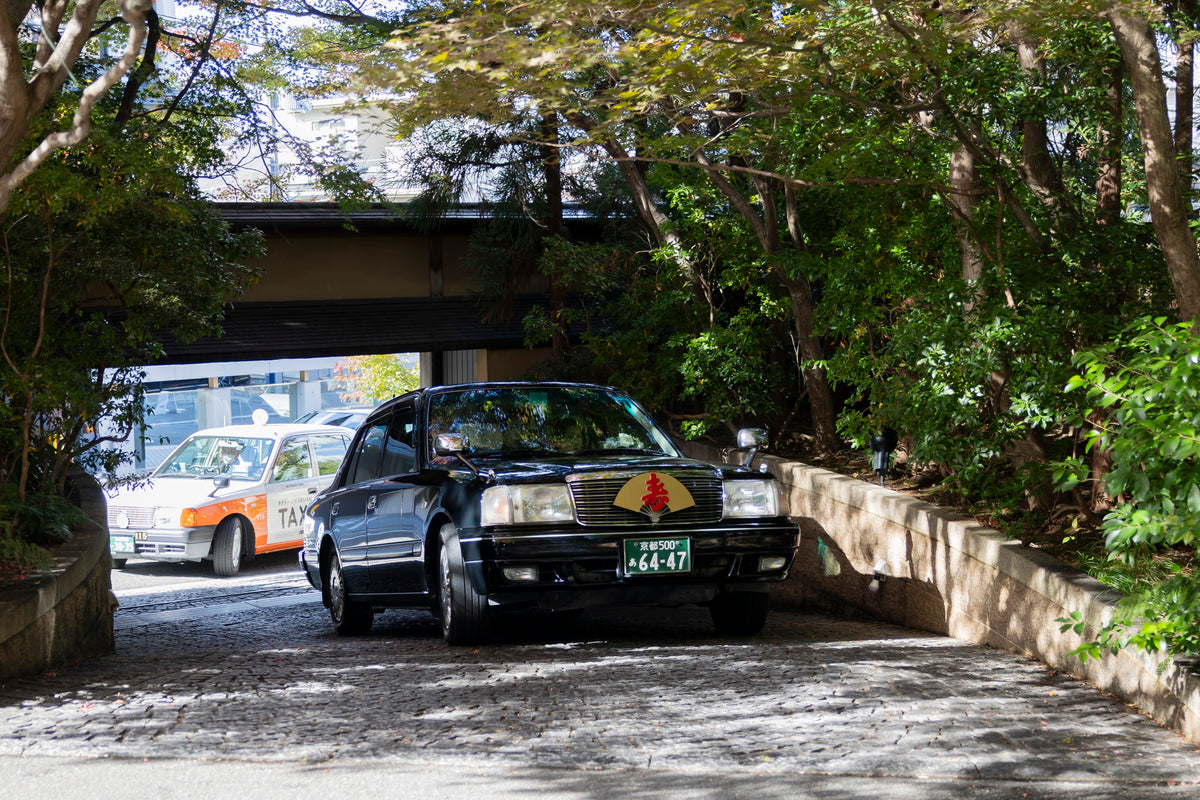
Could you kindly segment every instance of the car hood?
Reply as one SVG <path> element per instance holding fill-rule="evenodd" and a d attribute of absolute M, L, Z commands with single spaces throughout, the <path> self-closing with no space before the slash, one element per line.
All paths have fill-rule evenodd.
<path fill-rule="evenodd" d="M 589 456 L 583 459 L 569 456 L 548 457 L 544 459 L 525 458 L 478 463 L 482 473 L 502 483 L 514 483 L 561 480 L 573 474 L 604 472 L 615 472 L 635 474 L 648 471 L 705 470 L 717 476 L 725 471 L 713 464 L 693 459 L 667 456 L 633 455 L 624 454 L 612 456 Z"/>
<path fill-rule="evenodd" d="M 218 501 L 244 493 L 256 484 L 251 481 L 235 481 L 213 494 L 214 486 L 212 479 L 176 478 L 156 478 L 147 483 L 132 487 L 122 487 L 108 494 L 109 505 L 144 507 L 192 507 Z"/>

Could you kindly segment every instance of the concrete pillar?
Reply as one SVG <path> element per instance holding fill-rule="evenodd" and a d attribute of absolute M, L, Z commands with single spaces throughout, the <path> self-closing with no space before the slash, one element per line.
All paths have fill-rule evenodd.
<path fill-rule="evenodd" d="M 289 385 L 292 393 L 291 403 L 292 419 L 322 408 L 322 382 L 310 380 L 309 371 L 301 371 L 299 382 Z"/>
<path fill-rule="evenodd" d="M 485 379 L 480 377 L 480 364 L 484 364 L 484 374 L 486 374 L 486 358 L 481 360 L 480 353 L 486 355 L 486 351 L 469 350 L 420 353 L 420 383 L 423 387 L 473 382 Z"/>
<path fill-rule="evenodd" d="M 423 352 L 419 354 L 419 381 L 421 387 L 435 386 L 444 383 L 443 352 Z"/>
<path fill-rule="evenodd" d="M 445 382 L 449 384 L 466 383 L 477 381 L 477 363 L 475 350 L 448 351 L 444 356 L 445 360 Z"/>
<path fill-rule="evenodd" d="M 212 385 L 216 381 L 210 381 L 210 388 L 197 390 L 197 422 L 200 429 L 223 426 L 231 423 L 232 413 L 231 390 L 227 387 L 217 388 Z"/>

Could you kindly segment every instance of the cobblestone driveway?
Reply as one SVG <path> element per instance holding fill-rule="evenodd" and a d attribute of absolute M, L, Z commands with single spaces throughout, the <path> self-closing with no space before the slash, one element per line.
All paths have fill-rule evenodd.
<path fill-rule="evenodd" d="M 1012 796 L 1056 796 L 1045 787 L 1076 788 L 1086 797 L 1200 797 L 1200 752 L 1141 714 L 1079 681 L 1022 657 L 883 624 L 775 610 L 763 635 L 745 641 L 716 637 L 704 610 L 613 610 L 570 621 L 532 617 L 512 621 L 501 642 L 473 650 L 445 647 L 431 614 L 388 611 L 365 638 L 335 636 L 318 599 L 294 573 L 173 593 L 126 596 L 117 617 L 118 654 L 52 674 L 0 684 L 0 756 L 111 756 L 325 762 L 334 765 L 353 759 L 587 769 L 631 768 L 646 776 L 672 770 L 763 775 L 834 775 L 887 782 L 888 776 L 962 786 L 1024 786 Z"/>

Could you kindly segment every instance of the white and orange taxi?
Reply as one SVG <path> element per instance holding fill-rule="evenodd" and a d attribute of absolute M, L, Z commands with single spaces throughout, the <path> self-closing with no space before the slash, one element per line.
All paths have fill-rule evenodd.
<path fill-rule="evenodd" d="M 145 481 L 109 492 L 108 503 L 109 544 L 115 567 L 122 568 L 130 557 L 176 562 L 211 560 L 217 576 L 235 576 L 244 560 L 258 554 L 300 548 L 302 540 L 301 524 L 304 510 L 318 492 L 329 484 L 343 459 L 353 431 L 337 426 L 296 424 L 233 425 L 202 430 L 188 437 Z"/>

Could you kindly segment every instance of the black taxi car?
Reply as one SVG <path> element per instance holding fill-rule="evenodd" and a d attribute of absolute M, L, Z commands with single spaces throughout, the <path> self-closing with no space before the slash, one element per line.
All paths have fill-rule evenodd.
<path fill-rule="evenodd" d="M 510 609 L 576 610 L 601 605 L 707 605 L 718 632 L 746 636 L 760 631 L 768 615 L 768 584 L 785 579 L 797 551 L 798 527 L 785 516 L 779 484 L 772 476 L 743 467 L 721 466 L 686 458 L 636 401 L 617 389 L 597 385 L 513 382 L 468 384 L 419 389 L 382 404 L 362 423 L 335 478 L 306 510 L 300 564 L 312 586 L 320 591 L 337 632 L 351 634 L 368 631 L 376 611 L 391 607 L 429 607 L 440 619 L 449 644 L 471 644 L 488 638 L 492 615 Z M 747 429 L 739 438 L 744 448 L 764 444 L 765 433 Z"/>

